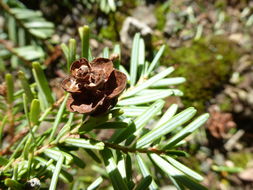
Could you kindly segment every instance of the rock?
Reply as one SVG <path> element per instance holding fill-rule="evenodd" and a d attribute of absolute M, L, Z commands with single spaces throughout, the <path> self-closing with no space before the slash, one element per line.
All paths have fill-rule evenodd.
<path fill-rule="evenodd" d="M 238 33 L 236 32 L 240 31 L 240 27 L 241 27 L 239 22 L 235 21 L 231 23 L 230 31 L 231 30 L 230 32 L 232 33 Z M 236 35 L 237 34 L 235 34 L 235 35 Z"/>
<path fill-rule="evenodd" d="M 97 40 L 93 39 L 90 39 L 90 46 L 93 48 L 99 48 L 99 44 Z"/>
<path fill-rule="evenodd" d="M 187 9 L 183 11 L 178 13 L 172 12 L 167 13 L 166 17 L 166 21 L 165 26 L 163 31 L 164 33 L 167 37 L 171 37 L 172 35 L 176 33 L 182 29 L 186 29 L 186 26 L 185 26 L 187 19 L 189 16 L 189 10 L 191 9 Z"/>
<path fill-rule="evenodd" d="M 67 17 L 66 15 L 62 21 L 62 23 L 64 26 L 71 25 L 73 23 L 72 19 L 70 15 L 67 15 Z"/>
<path fill-rule="evenodd" d="M 61 41 L 60 36 L 58 34 L 54 34 L 53 36 L 52 34 L 52 41 L 55 43 L 60 43 Z"/>
<path fill-rule="evenodd" d="M 240 76 L 239 72 L 234 72 L 231 77 L 229 81 L 230 83 L 235 84 L 239 83 L 240 81 Z"/>
<path fill-rule="evenodd" d="M 215 151 L 213 161 L 215 163 L 218 165 L 224 165 L 225 163 L 225 159 L 224 155 L 223 155 L 217 151 Z"/>
<path fill-rule="evenodd" d="M 184 41 L 189 40 L 194 37 L 194 31 L 193 30 L 189 30 L 185 29 L 186 30 L 182 30 L 180 33 L 180 38 Z"/>
<path fill-rule="evenodd" d="M 253 182 L 253 174 L 252 176 L 253 172 L 253 168 L 249 168 L 239 173 L 239 178 L 245 181 L 249 181 Z"/>
<path fill-rule="evenodd" d="M 168 45 L 172 48 L 176 48 L 180 47 L 181 41 L 178 39 L 174 37 L 171 37 L 168 41 Z"/>
<path fill-rule="evenodd" d="M 231 34 L 229 37 L 229 39 L 239 44 L 242 42 L 243 38 L 243 34 L 241 33 L 233 33 L 235 34 Z"/>
<path fill-rule="evenodd" d="M 227 85 L 224 91 L 224 95 L 225 94 L 233 100 L 236 100 L 237 98 L 237 92 L 236 94 L 237 88 L 233 87 L 234 86 Z"/>
<path fill-rule="evenodd" d="M 170 36 L 176 32 L 178 27 L 176 26 L 178 25 L 177 16 L 175 13 L 171 12 L 167 14 L 166 17 L 166 22 L 164 30 L 164 33 L 168 36 Z"/>
<path fill-rule="evenodd" d="M 249 71 L 250 68 L 251 70 L 252 59 L 251 61 L 251 56 L 247 54 L 245 55 L 243 55 L 239 60 L 238 64 L 236 66 L 235 70 L 240 73 Z"/>
<path fill-rule="evenodd" d="M 234 42 L 243 47 L 249 50 L 252 47 L 251 40 L 250 36 L 242 33 L 236 33 L 229 35 L 229 39 Z"/>
<path fill-rule="evenodd" d="M 248 91 L 250 91 L 252 89 L 253 85 L 253 73 L 249 72 L 247 73 L 246 73 L 242 75 L 243 79 L 241 82 L 241 83 L 238 84 L 238 88 L 245 89 Z"/>
<path fill-rule="evenodd" d="M 253 105 L 253 89 L 251 89 L 247 95 L 247 99 L 248 105 L 249 103 L 252 107 Z"/>
<path fill-rule="evenodd" d="M 201 171 L 206 172 L 204 173 L 208 173 L 210 171 L 212 163 L 212 160 L 208 159 L 204 162 L 201 162 L 200 168 L 201 166 Z"/>
<path fill-rule="evenodd" d="M 176 190 L 178 189 L 174 186 L 170 185 L 166 186 L 165 186 L 160 189 L 162 190 Z"/>
<path fill-rule="evenodd" d="M 129 48 L 131 48 L 132 44 L 133 36 L 134 38 L 135 33 L 139 32 L 144 39 L 146 44 L 148 44 L 151 40 L 152 29 L 146 24 L 139 20 L 133 17 L 127 17 L 124 22 L 123 25 L 123 26 L 120 32 L 120 36 L 122 43 L 128 47 Z"/>
<path fill-rule="evenodd" d="M 61 37 L 61 42 L 64 43 L 68 43 L 68 42 L 70 38 L 71 37 L 67 34 L 63 34 Z"/>
<path fill-rule="evenodd" d="M 246 91 L 242 89 L 237 89 L 237 93 L 240 100 L 242 101 L 246 101 L 248 95 L 247 91 Z"/>
<path fill-rule="evenodd" d="M 234 112 L 237 113 L 241 113 L 244 109 L 243 105 L 239 103 L 236 103 L 234 106 Z"/>
<path fill-rule="evenodd" d="M 156 26 L 157 22 L 157 20 L 154 14 L 154 6 L 150 5 L 151 6 L 139 6 L 135 9 L 134 10 L 132 14 L 132 16 L 140 21 L 145 24 L 152 28 L 154 28 Z"/>

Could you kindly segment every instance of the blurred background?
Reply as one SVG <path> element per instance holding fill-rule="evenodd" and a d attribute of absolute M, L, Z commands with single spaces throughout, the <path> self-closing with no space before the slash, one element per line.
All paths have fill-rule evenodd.
<path fill-rule="evenodd" d="M 67 43 L 70 38 L 78 39 L 78 27 L 87 24 L 91 29 L 91 44 L 93 56 L 99 56 L 104 47 L 113 48 L 114 43 L 120 44 L 122 49 L 122 64 L 128 67 L 130 59 L 132 41 L 135 33 L 139 32 L 145 40 L 147 57 L 149 61 L 164 43 L 166 47 L 160 63 L 160 67 L 174 66 L 176 70 L 173 75 L 185 77 L 187 81 L 179 87 L 184 92 L 184 96 L 180 98 L 167 98 L 167 106 L 176 101 L 182 108 L 192 106 L 196 107 L 200 113 L 209 112 L 211 117 L 207 124 L 200 130 L 188 139 L 189 143 L 183 148 L 189 152 L 189 157 L 182 159 L 185 164 L 205 177 L 203 184 L 210 189 L 218 189 L 225 190 L 229 189 L 246 190 L 253 189 L 253 53 L 253 1 L 247 0 L 210 0 L 206 1 L 196 0 L 170 0 L 166 1 L 146 0 L 43 0 L 39 1 L 25 0 L 0 0 L 0 83 L 4 81 L 4 75 L 7 71 L 17 75 L 16 71 L 20 69 L 26 72 L 28 76 L 31 72 L 31 61 L 40 61 L 46 69 L 47 75 L 51 86 L 59 98 L 63 93 L 58 84 L 66 74 L 64 57 L 60 47 L 61 42 Z"/>

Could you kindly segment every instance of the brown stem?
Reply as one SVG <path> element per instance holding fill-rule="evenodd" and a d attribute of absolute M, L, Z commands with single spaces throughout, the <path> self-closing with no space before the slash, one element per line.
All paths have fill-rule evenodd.
<path fill-rule="evenodd" d="M 6 148 L 1 151 L 0 152 L 1 157 L 3 155 L 8 154 L 10 153 L 10 149 L 17 141 L 21 139 L 29 132 L 29 128 L 26 128 L 18 134 L 14 136 L 12 140 L 8 145 Z"/>
<path fill-rule="evenodd" d="M 12 140 L 6 148 L 0 151 L 0 156 L 5 155 L 11 153 L 10 150 L 13 145 L 21 139 L 29 132 L 29 128 L 28 127 L 26 128 L 21 132 L 15 136 L 14 136 Z M 53 108 L 57 108 L 61 103 L 64 99 L 65 96 L 61 97 L 58 101 L 57 99 L 57 103 L 56 101 L 55 104 L 52 105 Z"/>
<path fill-rule="evenodd" d="M 157 148 L 152 147 L 145 149 L 139 149 L 131 148 L 124 146 L 123 146 L 116 144 L 103 141 L 102 142 L 104 143 L 105 147 L 117 150 L 119 150 L 125 153 L 144 153 L 148 154 L 150 153 L 161 154 L 165 154 L 168 152 L 164 150 L 155 149 Z M 42 153 L 44 149 L 51 148 L 56 146 L 59 144 L 50 144 L 48 145 L 42 146 L 41 148 L 34 152 L 34 155 L 38 155 Z M 64 139 L 68 138 L 68 137 L 80 139 L 81 136 L 78 134 L 68 134 L 63 137 L 62 138 L 60 141 L 64 142 Z M 95 139 L 89 138 L 86 136 L 82 135 L 82 137 L 88 140 L 92 140 L 96 141 Z"/>
<path fill-rule="evenodd" d="M 65 95 L 64 95 L 58 99 L 52 106 L 54 107 L 52 108 L 56 108 L 60 106 L 60 105 L 63 101 L 65 97 Z"/>
<path fill-rule="evenodd" d="M 128 152 L 134 153 L 138 153 L 136 152 L 143 153 L 147 153 L 145 154 L 151 153 L 160 154 L 158 155 L 163 154 L 167 153 L 165 152 L 167 151 L 157 149 L 152 147 L 145 149 L 139 149 L 131 148 L 123 146 L 116 144 L 106 142 L 102 142 L 104 143 L 106 147 L 111 148 L 117 150 L 119 150 L 125 153 L 130 153 Z"/>
<path fill-rule="evenodd" d="M 45 65 L 49 65 L 57 59 L 62 55 L 62 52 L 60 46 L 56 46 L 53 50 L 50 51 L 52 51 L 50 56 L 46 59 L 44 63 Z"/>
<path fill-rule="evenodd" d="M 11 12 L 9 6 L 6 4 L 1 0 L 0 1 L 0 5 L 3 9 L 9 13 Z"/>
<path fill-rule="evenodd" d="M 159 155 L 161 154 L 165 154 L 168 152 L 166 151 L 157 149 L 153 147 L 152 147 L 145 149 L 139 149 L 131 148 L 123 146 L 116 144 L 111 143 L 102 141 L 104 143 L 105 147 L 117 150 L 119 150 L 125 153 L 147 153 L 145 154 L 154 153 Z M 34 156 L 38 156 L 39 154 L 43 153 L 44 150 L 48 148 L 52 148 L 57 146 L 59 144 L 48 144 L 43 146 L 42 146 L 37 150 L 34 152 Z M 78 134 L 70 134 L 70 133 L 62 137 L 61 141 L 65 141 L 63 140 L 69 137 L 74 138 L 80 138 L 80 135 Z M 23 159 L 19 157 L 11 164 L 16 164 Z M 94 139 L 86 137 L 87 136 L 82 135 L 85 139 L 94 140 Z M 0 170 L 5 169 L 4 167 L 1 167 Z"/>

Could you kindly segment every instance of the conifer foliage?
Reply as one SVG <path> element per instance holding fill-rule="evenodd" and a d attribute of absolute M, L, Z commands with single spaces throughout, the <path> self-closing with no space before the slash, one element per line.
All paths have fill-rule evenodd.
<path fill-rule="evenodd" d="M 71 94 L 67 93 L 57 101 L 50 87 L 49 82 L 44 73 L 43 66 L 38 62 L 32 62 L 32 77 L 35 82 L 31 84 L 23 71 L 18 71 L 18 79 L 14 78 L 12 74 L 5 74 L 5 82 L 0 89 L 0 139 L 1 143 L 0 160 L 0 187 L 15 189 L 56 189 L 60 183 L 66 183 L 70 189 L 91 189 L 104 188 L 110 186 L 117 190 L 138 189 L 158 189 L 162 182 L 168 180 L 179 189 L 206 189 L 198 182 L 203 179 L 200 175 L 178 161 L 177 158 L 181 156 L 187 156 L 187 153 L 178 149 L 181 144 L 185 143 L 184 139 L 205 123 L 208 118 L 208 113 L 196 117 L 196 110 L 192 107 L 179 111 L 177 104 L 172 104 L 168 109 L 164 111 L 165 98 L 172 96 L 179 96 L 183 95 L 182 91 L 169 87 L 185 82 L 183 77 L 167 77 L 174 71 L 174 67 L 167 68 L 158 73 L 155 72 L 164 49 L 163 45 L 150 63 L 145 58 L 145 44 L 139 33 L 134 36 L 129 73 L 120 63 L 120 58 L 113 61 L 115 72 L 123 73 L 126 81 L 126 88 L 118 98 L 114 105 L 98 114 L 70 112 L 65 108 Z M 53 32 L 53 24 L 43 19 L 39 12 L 28 10 L 23 7 L 19 8 L 12 8 L 4 7 L 12 22 L 18 23 L 22 35 L 30 35 L 35 42 L 50 37 Z M 61 44 L 66 60 L 66 70 L 70 71 L 71 64 L 79 58 L 83 58 L 91 63 L 94 58 L 89 47 L 89 26 L 79 27 L 81 54 L 76 54 L 77 44 L 76 39 L 71 39 L 68 44 Z M 120 46 L 116 44 L 111 53 L 107 47 L 102 53 L 102 58 L 107 61 L 116 54 L 120 56 Z M 20 57 L 30 62 L 35 59 L 34 54 L 27 55 L 23 52 L 16 49 L 13 56 Z M 91 181 L 85 171 L 87 169 L 92 170 L 94 174 Z M 16 80 L 21 84 L 20 90 L 13 87 Z M 106 134 L 106 138 L 101 138 L 100 132 Z M 1 6 L 5 5 L 1 0 Z"/>

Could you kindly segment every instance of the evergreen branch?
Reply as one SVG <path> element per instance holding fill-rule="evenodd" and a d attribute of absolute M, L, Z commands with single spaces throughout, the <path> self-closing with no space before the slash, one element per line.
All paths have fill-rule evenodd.
<path fill-rule="evenodd" d="M 25 127 L 25 129 L 21 132 L 15 136 L 14 136 L 12 140 L 5 149 L 1 150 L 0 152 L 0 156 L 5 155 L 11 153 L 10 150 L 13 145 L 21 139 L 22 139 L 26 136 L 29 131 L 29 127 Z M 54 107 L 54 109 L 58 108 L 61 103 L 64 99 L 65 96 L 63 96 L 57 100 L 49 109 L 52 110 Z M 51 112 L 46 113 L 48 114 Z"/>
<path fill-rule="evenodd" d="M 31 62 L 27 60 L 23 57 L 18 54 L 15 50 L 14 48 L 15 48 L 10 41 L 2 39 L 0 39 L 0 45 L 1 43 L 4 47 L 6 49 L 14 55 L 16 56 L 22 61 L 26 64 L 31 66 L 32 64 Z M 0 6 L 1 4 L 1 0 L 0 1 Z"/>
<path fill-rule="evenodd" d="M 0 0 L 0 6 L 10 15 L 17 21 L 17 23 L 29 33 L 29 31 L 25 25 L 15 16 L 16 15 L 11 12 L 11 8 L 5 3 L 4 4 L 3 0 Z"/>
<path fill-rule="evenodd" d="M 20 27 L 21 27 L 30 35 L 36 39 L 40 39 L 47 49 L 52 53 L 56 50 L 55 49 L 48 41 L 41 37 L 38 37 L 37 35 L 30 31 L 30 29 L 26 24 L 22 22 L 22 19 L 18 18 L 9 6 L 2 0 L 0 0 L 0 7 L 8 14 L 12 17 L 13 17 Z M 22 60 L 24 61 L 24 58 L 22 59 L 21 56 L 16 55 L 16 53 L 12 51 L 8 50 L 17 56 Z M 40 18 L 44 19 L 43 17 Z"/>
<path fill-rule="evenodd" d="M 21 139 L 29 132 L 29 128 L 28 127 L 26 128 L 22 131 L 20 132 L 16 135 L 15 135 L 11 141 L 6 148 L 0 151 L 0 156 L 12 153 L 10 152 L 10 148 L 17 142 Z"/>
<path fill-rule="evenodd" d="M 102 142 L 106 145 L 104 146 L 110 148 L 117 150 L 119 150 L 127 154 L 127 153 L 131 152 L 129 153 L 147 153 L 145 154 L 154 153 L 159 155 L 161 154 L 165 154 L 168 152 L 164 150 L 160 150 L 154 147 L 152 147 L 145 149 L 139 149 L 131 148 L 124 146 L 122 146 L 117 144 L 106 142 Z"/>
<path fill-rule="evenodd" d="M 150 147 L 146 149 L 139 149 L 131 148 L 124 146 L 123 146 L 116 144 L 111 143 L 104 141 L 98 141 L 103 143 L 104 143 L 104 146 L 112 149 L 121 151 L 127 154 L 128 153 L 140 153 L 151 154 L 151 153 L 159 155 L 164 154 L 166 154 L 170 151 L 156 149 L 155 147 Z M 83 137 L 83 139 L 94 141 L 97 141 L 97 140 L 83 135 L 81 136 L 78 134 L 73 134 L 69 133 L 62 137 L 60 141 L 63 142 L 64 142 L 64 140 L 70 137 L 72 138 L 81 139 L 80 137 Z M 37 156 L 43 153 L 45 149 L 57 147 L 60 144 L 48 144 L 41 146 L 38 150 L 34 151 L 34 156 Z M 18 163 L 24 159 L 21 157 L 20 157 L 13 161 L 12 165 L 14 165 Z M 2 167 L 1 166 L 0 171 L 6 169 L 5 167 Z"/>

